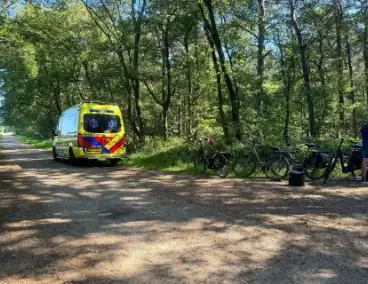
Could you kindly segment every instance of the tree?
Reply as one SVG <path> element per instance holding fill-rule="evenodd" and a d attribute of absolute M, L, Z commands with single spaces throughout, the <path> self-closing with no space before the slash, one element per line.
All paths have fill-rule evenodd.
<path fill-rule="evenodd" d="M 341 31 L 342 33 L 343 15 L 342 6 L 338 0 L 333 0 L 334 10 L 335 23 L 336 33 L 336 49 L 337 71 L 338 74 L 336 78 L 337 82 L 339 99 L 339 114 L 340 130 L 343 130 L 345 125 L 344 102 L 344 96 L 343 85 L 344 87 L 343 69 L 344 57 L 342 51 L 342 38 Z"/>
<path fill-rule="evenodd" d="M 142 146 L 146 136 L 159 136 L 164 139 L 176 136 L 188 139 L 197 136 L 215 135 L 230 138 L 245 139 L 256 130 L 271 143 L 280 143 L 282 136 L 301 137 L 305 135 L 321 136 L 343 130 L 348 134 L 357 135 L 358 125 L 363 122 L 368 104 L 368 42 L 367 1 L 300 1 L 296 0 L 274 1 L 226 1 L 210 0 L 194 1 L 172 0 L 167 1 L 107 0 L 25 1 L 15 9 L 15 0 L 1 1 L 0 16 L 0 67 L 1 119 L 20 129 L 43 135 L 49 134 L 58 116 L 68 107 L 83 100 L 109 101 L 121 105 L 128 137 Z"/>
<path fill-rule="evenodd" d="M 229 73 L 226 65 L 222 42 L 217 28 L 213 6 L 212 0 L 204 0 L 205 8 L 200 1 L 198 4 L 202 17 L 204 24 L 207 28 L 216 48 L 220 63 L 221 68 L 223 75 L 229 94 L 231 103 L 232 121 L 236 138 L 239 140 L 241 139 L 241 133 L 239 107 L 239 100 L 238 95 L 234 87 L 233 81 Z M 206 15 L 206 10 L 207 12 L 208 15 Z"/>
<path fill-rule="evenodd" d="M 304 87 L 307 100 L 309 117 L 310 134 L 315 137 L 317 133 L 314 112 L 314 107 L 311 86 L 310 82 L 309 63 L 307 57 L 307 44 L 304 40 L 301 30 L 297 21 L 296 8 L 297 0 L 289 0 L 289 5 L 291 21 L 293 27 L 295 31 L 299 46 L 300 60 L 302 67 L 303 76 L 304 82 Z"/>
<path fill-rule="evenodd" d="M 121 68 L 121 74 L 124 86 L 128 95 L 127 101 L 128 107 L 128 118 L 132 126 L 134 132 L 138 137 L 140 141 L 143 141 L 144 133 L 142 114 L 140 103 L 140 90 L 139 67 L 140 46 L 141 42 L 142 25 L 147 6 L 147 1 L 143 0 L 140 6 L 135 0 L 130 1 L 130 11 L 121 10 L 119 7 L 122 3 L 118 0 L 108 2 L 103 0 L 98 1 L 88 0 L 82 0 L 87 10 L 90 14 L 97 27 L 105 34 L 114 50 L 118 56 Z M 135 40 L 132 48 L 126 41 L 126 37 L 130 38 L 132 36 Z M 133 55 L 131 55 L 132 49 L 133 49 Z"/>

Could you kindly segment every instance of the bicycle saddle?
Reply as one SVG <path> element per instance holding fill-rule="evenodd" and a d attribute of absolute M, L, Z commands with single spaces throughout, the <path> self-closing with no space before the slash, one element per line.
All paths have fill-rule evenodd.
<path fill-rule="evenodd" d="M 305 145 L 309 148 L 315 148 L 316 146 L 316 144 L 312 143 L 306 143 Z"/>

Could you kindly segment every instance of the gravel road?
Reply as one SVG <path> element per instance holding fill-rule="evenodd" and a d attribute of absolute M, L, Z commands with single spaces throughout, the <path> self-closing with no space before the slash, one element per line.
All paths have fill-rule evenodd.
<path fill-rule="evenodd" d="M 103 166 L 72 167 L 67 164 L 53 161 L 50 152 L 34 148 L 19 141 L 13 136 L 5 135 L 0 142 L 1 152 L 0 162 L 0 283 L 78 283 L 82 284 L 93 283 L 148 283 L 152 284 L 179 283 L 325 283 L 368 283 L 368 188 L 349 183 L 331 183 L 327 186 L 309 185 L 302 188 L 292 188 L 283 183 L 268 182 L 264 180 L 218 179 L 208 177 L 120 167 L 115 168 Z"/>

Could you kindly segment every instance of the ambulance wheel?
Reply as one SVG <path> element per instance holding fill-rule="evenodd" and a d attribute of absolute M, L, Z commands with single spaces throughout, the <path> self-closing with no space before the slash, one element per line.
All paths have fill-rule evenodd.
<path fill-rule="evenodd" d="M 116 166 L 120 161 L 120 159 L 111 159 L 110 162 L 111 167 L 112 166 Z"/>
<path fill-rule="evenodd" d="M 79 162 L 75 157 L 72 149 L 69 149 L 69 162 L 71 166 L 76 166 L 80 164 L 77 162 Z"/>
<path fill-rule="evenodd" d="M 60 160 L 57 156 L 56 150 L 54 146 L 53 148 L 53 158 L 55 161 L 59 161 Z"/>

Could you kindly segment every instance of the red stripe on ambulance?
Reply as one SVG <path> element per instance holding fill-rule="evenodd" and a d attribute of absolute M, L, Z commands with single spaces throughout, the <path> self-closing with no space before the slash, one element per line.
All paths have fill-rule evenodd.
<path fill-rule="evenodd" d="M 117 151 L 120 147 L 124 146 L 126 141 L 125 137 L 124 137 L 118 141 L 113 147 L 109 149 L 111 153 L 113 153 Z"/>

